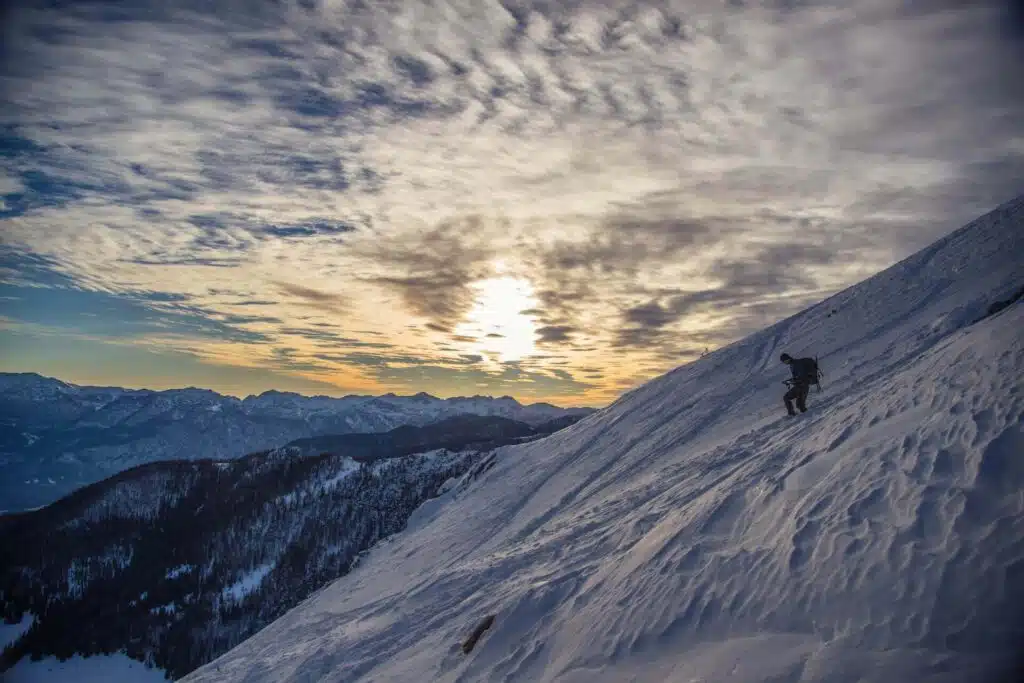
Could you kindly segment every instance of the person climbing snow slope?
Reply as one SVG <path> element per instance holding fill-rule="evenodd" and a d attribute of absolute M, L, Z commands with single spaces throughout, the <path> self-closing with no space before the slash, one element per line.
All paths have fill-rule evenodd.
<path fill-rule="evenodd" d="M 811 385 L 818 383 L 819 372 L 817 361 L 812 358 L 793 358 L 787 353 L 782 353 L 780 361 L 790 366 L 793 377 L 785 382 L 790 387 L 783 397 L 788 414 L 792 416 L 796 414 L 793 403 L 795 399 L 796 408 L 801 412 L 806 412 L 806 401 Z"/>

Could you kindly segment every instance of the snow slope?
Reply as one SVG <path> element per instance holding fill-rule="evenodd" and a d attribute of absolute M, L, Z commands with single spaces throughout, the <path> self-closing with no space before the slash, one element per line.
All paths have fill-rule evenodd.
<path fill-rule="evenodd" d="M 0 650 L 19 639 L 33 624 L 35 620 L 33 614 L 27 613 L 22 616 L 18 622 L 8 624 L 0 620 Z"/>
<path fill-rule="evenodd" d="M 417 512 L 405 532 L 371 551 L 355 571 L 318 593 L 241 645 L 184 679 L 193 683 L 212 681 L 502 681 L 610 683 L 624 681 L 807 682 L 980 681 L 1001 671 L 1024 636 L 1019 612 L 1024 593 L 1024 302 L 986 317 L 989 306 L 1024 287 L 1024 196 L 867 281 L 770 328 L 656 379 L 551 438 L 507 449 L 475 484 L 453 489 Z M 808 414 L 786 418 L 780 399 L 787 370 L 777 359 L 782 352 L 818 355 L 826 373 L 823 393 L 812 393 Z M 497 619 L 468 656 L 459 648 L 472 629 L 489 614 Z"/>

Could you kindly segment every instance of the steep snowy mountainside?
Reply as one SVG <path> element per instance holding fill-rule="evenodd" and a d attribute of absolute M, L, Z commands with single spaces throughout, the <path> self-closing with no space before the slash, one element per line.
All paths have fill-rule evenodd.
<path fill-rule="evenodd" d="M 1024 199 L 1020 197 L 856 287 L 630 392 L 613 405 L 542 441 L 508 448 L 474 485 L 432 501 L 414 514 L 405 532 L 370 552 L 360 566 L 219 659 L 188 676 L 185 681 L 528 681 L 532 682 L 707 681 L 792 683 L 993 680 L 1011 666 L 1024 635 L 1024 388 L 1024 306 L 1019 302 L 993 312 L 992 303 L 1012 299 L 1024 288 Z M 789 419 L 782 405 L 780 352 L 818 356 L 825 371 L 824 391 L 811 394 L 809 413 Z M 470 632 L 492 614 L 494 622 L 468 655 L 460 649 Z"/>
<path fill-rule="evenodd" d="M 483 397 L 442 399 L 422 393 L 415 396 L 351 396 L 336 398 L 271 391 L 240 399 L 197 388 L 161 391 L 78 386 L 33 374 L 0 374 L 0 463 L 5 477 L 0 482 L 0 511 L 27 509 L 51 502 L 77 488 L 138 464 L 166 459 L 231 458 L 282 445 L 296 439 L 328 434 L 385 432 L 403 425 L 422 426 L 463 414 L 502 417 L 536 427 L 555 418 L 588 414 L 590 409 L 564 409 L 546 404 L 523 405 L 508 397 Z"/>
<path fill-rule="evenodd" d="M 197 460 L 162 461 L 136 467 L 86 487 L 41 510 L 0 517 L 0 613 L 9 621 L 26 624 L 0 660 L 0 672 L 30 657 L 89 655 L 121 651 L 179 677 L 224 652 L 329 581 L 342 576 L 370 545 L 400 530 L 415 507 L 461 477 L 463 483 L 494 461 L 490 454 L 503 445 L 544 437 L 548 432 L 498 417 L 464 416 L 421 427 L 402 426 L 386 434 L 339 437 L 308 455 L 295 445 L 225 461 Z"/>

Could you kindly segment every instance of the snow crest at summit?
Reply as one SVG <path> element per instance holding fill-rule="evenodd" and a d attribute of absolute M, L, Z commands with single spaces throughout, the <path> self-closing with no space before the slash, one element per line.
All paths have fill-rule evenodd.
<path fill-rule="evenodd" d="M 732 683 L 919 680 L 935 683 L 985 679 L 1007 665 L 1024 633 L 1018 607 L 1024 602 L 1024 307 L 1019 301 L 994 311 L 991 304 L 1011 299 L 1024 285 L 1024 200 L 1020 197 L 897 265 L 780 323 L 656 379 L 551 438 L 499 451 L 495 465 L 472 484 L 455 487 L 414 514 L 406 531 L 370 551 L 358 567 L 239 646 L 184 679 L 192 683 L 244 681 L 517 681 L 575 683 L 712 680 Z M 825 373 L 822 393 L 811 393 L 809 413 L 790 419 L 783 409 L 780 352 L 818 356 Z M 468 655 L 459 647 L 474 627 L 490 614 L 496 620 Z"/>

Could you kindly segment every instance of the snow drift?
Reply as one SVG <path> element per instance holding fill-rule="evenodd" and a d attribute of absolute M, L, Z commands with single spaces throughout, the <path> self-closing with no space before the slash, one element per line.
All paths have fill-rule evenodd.
<path fill-rule="evenodd" d="M 1024 633 L 1018 611 L 1024 602 L 1024 306 L 1014 303 L 990 314 L 992 303 L 1011 299 L 1024 286 L 1024 201 L 1021 197 L 903 262 L 785 321 L 656 379 L 551 438 L 506 449 L 474 484 L 456 488 L 417 511 L 405 532 L 374 549 L 356 569 L 227 654 L 190 675 L 187 681 L 549 681 L 594 683 L 628 681 L 982 681 L 1007 667 Z M 796 356 L 817 354 L 826 374 L 823 393 L 812 393 L 808 414 L 788 419 L 780 399 L 787 370 L 777 359 L 783 349 Z M 496 619 L 468 655 L 460 646 L 489 614 Z"/>

